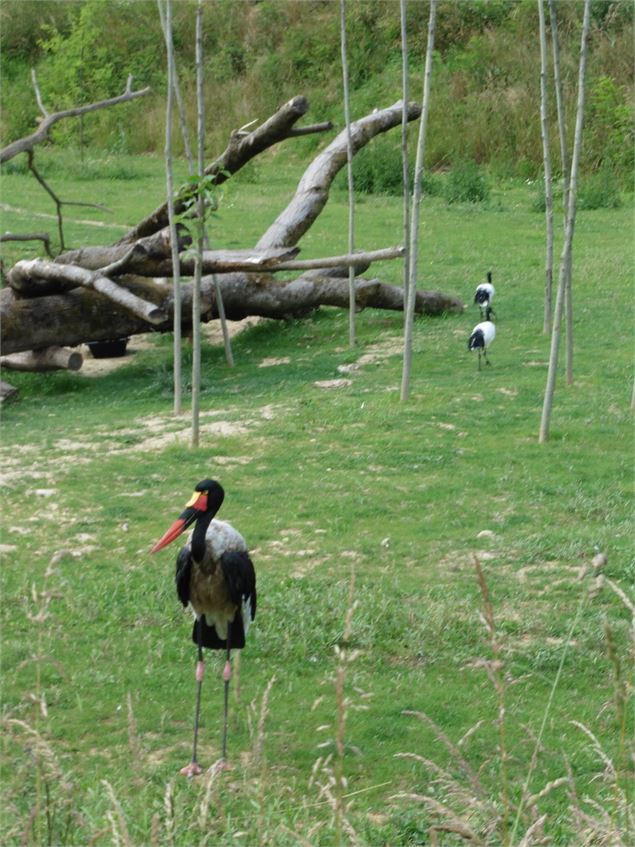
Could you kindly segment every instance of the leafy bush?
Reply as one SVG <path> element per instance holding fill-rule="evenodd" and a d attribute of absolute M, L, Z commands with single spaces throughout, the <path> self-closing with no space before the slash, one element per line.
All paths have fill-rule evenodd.
<path fill-rule="evenodd" d="M 400 195 L 403 190 L 403 171 L 401 151 L 398 146 L 387 139 L 380 138 L 360 151 L 353 160 L 353 178 L 355 190 L 362 193 L 377 194 Z"/>
<path fill-rule="evenodd" d="M 403 191 L 403 171 L 401 150 L 397 143 L 386 138 L 379 138 L 359 152 L 353 160 L 353 177 L 355 193 L 400 196 Z M 442 193 L 442 184 L 439 178 L 425 170 L 422 177 L 423 194 L 437 196 Z M 412 192 L 414 176 L 414 153 L 411 147 L 411 155 L 409 159 L 409 185 Z M 337 188 L 346 189 L 346 175 L 345 170 L 338 175 Z"/>
<path fill-rule="evenodd" d="M 489 198 L 489 188 L 485 177 L 480 167 L 473 160 L 465 160 L 455 163 L 450 172 L 445 187 L 445 197 L 448 203 L 465 202 L 477 203 Z"/>
<path fill-rule="evenodd" d="M 531 211 L 545 214 L 546 204 L 544 184 L 544 180 L 540 179 L 536 181 L 536 192 L 530 206 Z M 553 204 L 554 210 L 561 208 L 562 200 L 562 186 L 559 180 L 557 184 L 554 182 L 552 186 Z"/>
<path fill-rule="evenodd" d="M 624 90 L 610 77 L 602 76 L 590 91 L 585 144 L 587 149 L 586 158 L 593 169 L 609 165 L 619 172 L 631 174 L 634 163 L 635 135 L 633 119 L 633 105 L 628 103 Z"/>
<path fill-rule="evenodd" d="M 613 209 L 621 206 L 621 198 L 617 180 L 612 170 L 607 167 L 603 167 L 597 172 L 583 179 L 578 190 L 577 207 L 583 210 L 590 210 L 602 208 Z"/>

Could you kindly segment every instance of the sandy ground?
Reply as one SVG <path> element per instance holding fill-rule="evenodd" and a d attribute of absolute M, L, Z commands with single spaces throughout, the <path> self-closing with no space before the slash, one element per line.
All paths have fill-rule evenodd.
<path fill-rule="evenodd" d="M 84 361 L 78 375 L 93 377 L 108 373 L 130 362 L 132 357 L 137 353 L 153 347 L 157 336 L 153 333 L 133 335 L 130 339 L 125 356 L 111 359 L 94 359 L 87 345 L 81 345 L 79 349 L 84 357 Z M 223 338 L 219 320 L 202 325 L 202 333 L 205 340 L 213 345 L 223 345 Z M 229 337 L 233 337 L 246 328 L 258 323 L 263 319 L 256 317 L 249 317 L 241 321 L 228 321 Z"/>

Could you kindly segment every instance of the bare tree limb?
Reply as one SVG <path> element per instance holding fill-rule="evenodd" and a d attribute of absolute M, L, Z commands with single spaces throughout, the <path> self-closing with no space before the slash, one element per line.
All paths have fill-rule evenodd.
<path fill-rule="evenodd" d="M 293 199 L 258 241 L 257 247 L 271 247 L 297 244 L 301 237 L 310 227 L 321 212 L 327 202 L 331 185 L 339 170 L 347 163 L 347 133 L 345 128 L 323 151 L 316 156 L 302 176 Z M 402 118 L 402 106 L 400 101 L 389 108 L 377 111 L 351 124 L 352 149 L 355 154 L 376 135 L 389 130 L 400 123 Z M 414 103 L 408 105 L 408 114 L 410 121 L 420 116 L 420 107 Z"/>
<path fill-rule="evenodd" d="M 53 254 L 51 250 L 49 234 L 45 232 L 19 233 L 13 233 L 7 232 L 0 236 L 0 243 L 18 241 L 30 241 L 35 240 L 42 241 L 48 256 L 53 259 Z"/>
<path fill-rule="evenodd" d="M 300 247 L 271 247 L 266 249 L 261 247 L 248 250 L 203 250 L 202 270 L 204 274 L 224 274 L 228 273 L 265 271 L 269 272 L 310 270 L 316 268 L 354 268 L 359 274 L 374 262 L 382 262 L 401 258 L 404 254 L 404 247 L 385 247 L 379 250 L 370 250 L 338 256 L 326 256 L 314 259 L 294 259 L 300 251 Z M 138 242 L 130 247 L 120 244 L 113 247 L 91 248 L 70 251 L 54 260 L 58 263 L 78 265 L 89 270 L 99 270 L 102 275 L 110 277 L 130 273 L 148 277 L 173 276 L 172 258 L 169 254 L 168 232 L 162 231 Z M 179 255 L 179 273 L 185 276 L 194 276 L 194 259 L 189 253 Z M 41 282 L 29 289 L 28 281 L 20 276 L 20 293 L 38 296 L 42 291 Z M 151 245 L 155 252 L 151 253 L 144 245 Z M 46 293 L 55 293 L 49 288 Z M 110 264 L 104 265 L 110 259 Z"/>
<path fill-rule="evenodd" d="M 61 111 L 47 115 L 42 105 L 39 91 L 36 86 L 36 96 L 38 100 L 38 104 L 45 116 L 36 131 L 29 136 L 17 140 L 0 150 L 0 164 L 4 163 L 20 153 L 31 151 L 38 144 L 46 140 L 52 127 L 61 120 L 81 115 L 133 100 L 146 95 L 150 90 L 150 86 L 136 91 L 132 91 L 132 77 L 129 77 L 124 93 L 119 96 L 90 104 Z"/>
<path fill-rule="evenodd" d="M 238 171 L 253 158 L 264 150 L 292 136 L 293 125 L 308 111 L 308 102 L 305 96 L 296 96 L 286 103 L 272 116 L 259 127 L 246 135 L 238 131 L 232 134 L 226 149 L 217 159 L 205 168 L 205 175 L 213 175 L 215 184 L 221 184 L 230 176 Z M 131 242 L 154 233 L 168 225 L 167 212 L 167 203 L 164 203 L 120 239 L 120 242 Z M 312 126 L 311 132 L 322 132 L 328 125 L 321 124 Z M 175 203 L 175 212 L 179 215 L 183 210 L 183 204 Z"/>
<path fill-rule="evenodd" d="M 89 270 L 100 270 L 109 276 L 125 273 L 141 273 L 149 276 L 162 275 L 171 271 L 172 241 L 169 228 L 166 228 L 131 245 L 126 243 L 110 246 L 84 247 L 67 251 L 57 257 L 55 263 L 77 265 Z M 191 239 L 184 227 L 177 227 L 177 253 L 190 245 Z M 102 270 L 107 267 L 111 268 L 107 274 Z"/>
<path fill-rule="evenodd" d="M 21 260 L 9 271 L 8 278 L 11 287 L 19 291 L 25 280 L 31 285 L 38 279 L 42 279 L 46 282 L 52 282 L 68 287 L 82 286 L 103 295 L 123 308 L 150 324 L 162 324 L 166 318 L 165 312 L 153 304 L 149 303 L 97 272 L 92 272 L 76 266 L 58 264 L 45 260 L 36 259 L 34 260 Z"/>

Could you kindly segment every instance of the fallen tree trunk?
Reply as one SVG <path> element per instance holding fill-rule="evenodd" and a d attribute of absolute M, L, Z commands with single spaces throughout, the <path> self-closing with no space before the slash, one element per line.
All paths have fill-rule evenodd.
<path fill-rule="evenodd" d="M 163 205 L 128 233 L 120 242 L 109 248 L 87 248 L 66 253 L 55 262 L 19 262 L 9 273 L 11 288 L 1 292 L 2 350 L 3 354 L 124 337 L 153 330 L 172 331 L 172 283 L 165 277 L 173 276 L 166 209 Z M 356 274 L 362 273 L 373 260 L 399 255 L 399 248 L 320 260 L 294 260 L 297 240 L 309 229 L 324 207 L 334 178 L 346 162 L 346 131 L 342 132 L 313 160 L 305 172 L 289 205 L 261 237 L 254 251 L 210 251 L 206 256 L 205 273 L 223 273 L 217 277 L 228 320 L 238 320 L 250 315 L 281 319 L 304 316 L 322 305 L 349 308 L 348 265 L 352 264 Z M 295 97 L 253 133 L 236 133 L 224 154 L 206 169 L 221 181 L 265 147 L 299 132 L 293 125 L 309 106 L 304 97 Z M 357 281 L 355 293 L 356 308 L 403 309 L 403 289 L 373 280 Z M 355 153 L 376 135 L 402 123 L 401 102 L 355 121 L 351 128 Z M 464 309 L 459 298 L 431 291 L 417 293 L 416 312 L 434 315 Z M 202 289 L 203 321 L 217 318 L 213 278 L 204 277 Z M 289 283 L 277 282 L 272 273 L 278 269 L 302 270 L 319 263 L 329 265 L 329 271 L 310 271 Z M 187 332 L 191 325 L 191 285 L 183 283 L 182 330 Z M 408 104 L 408 119 L 417 119 L 421 109 L 415 104 Z M 182 269 L 189 270 L 189 257 L 181 254 Z M 106 277 L 117 275 L 117 283 Z"/>
<path fill-rule="evenodd" d="M 25 285 L 32 286 L 41 283 L 42 289 L 48 293 L 51 284 L 66 289 L 70 289 L 79 286 L 92 290 L 107 297 L 113 302 L 150 324 L 159 324 L 164 322 L 167 316 L 164 311 L 109 279 L 95 272 L 71 265 L 59 265 L 49 261 L 36 259 L 32 260 L 23 260 L 15 264 L 7 276 L 12 289 L 20 292 Z"/>
<path fill-rule="evenodd" d="M 3 328 L 2 351 L 6 354 L 56 345 L 73 346 L 86 341 L 98 341 L 152 331 L 172 332 L 172 288 L 169 282 L 138 277 L 123 277 L 118 281 L 131 292 L 153 303 L 167 315 L 166 321 L 153 326 L 99 294 L 79 287 L 65 294 L 19 300 L 9 288 L 0 292 L 0 319 Z M 217 277 L 228 320 L 240 320 L 250 315 L 279 319 L 303 317 L 321 305 L 348 307 L 348 279 L 311 272 L 286 284 L 277 283 L 268 275 L 235 273 Z M 356 301 L 358 308 L 403 310 L 403 292 L 401 288 L 372 280 L 358 280 L 356 287 Z M 417 313 L 433 315 L 464 310 L 460 299 L 438 292 L 418 291 L 415 309 Z M 205 322 L 217 318 L 213 278 L 204 277 L 202 287 L 202 318 Z M 182 287 L 183 320 L 182 328 L 185 333 L 191 328 L 192 285 L 185 282 Z"/>
<path fill-rule="evenodd" d="M 55 346 L 34 351 L 35 350 L 26 351 L 0 357 L 0 366 L 10 370 L 34 372 L 42 372 L 61 369 L 76 371 L 81 369 L 83 362 L 83 356 L 79 351 Z"/>

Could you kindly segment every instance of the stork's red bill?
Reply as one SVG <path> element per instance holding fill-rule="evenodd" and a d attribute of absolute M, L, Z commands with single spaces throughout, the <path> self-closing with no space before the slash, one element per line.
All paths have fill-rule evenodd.
<path fill-rule="evenodd" d="M 162 549 L 171 543 L 178 537 L 203 513 L 207 511 L 208 503 L 208 497 L 207 492 L 194 492 L 190 501 L 186 504 L 186 508 L 172 525 L 156 543 L 153 547 L 150 552 L 154 553 Z"/>

